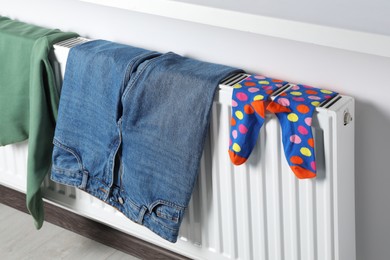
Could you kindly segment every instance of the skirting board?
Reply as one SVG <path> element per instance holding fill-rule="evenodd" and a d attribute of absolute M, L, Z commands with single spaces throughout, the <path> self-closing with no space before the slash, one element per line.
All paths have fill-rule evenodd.
<path fill-rule="evenodd" d="M 124 233 L 100 223 L 81 216 L 46 202 L 44 202 L 45 220 L 46 221 L 96 241 L 121 251 L 143 259 L 189 259 L 185 257 L 132 236 Z M 14 190 L 4 186 L 0 185 L 0 203 L 14 208 L 23 212 L 28 213 L 25 204 L 26 198 L 25 194 Z"/>

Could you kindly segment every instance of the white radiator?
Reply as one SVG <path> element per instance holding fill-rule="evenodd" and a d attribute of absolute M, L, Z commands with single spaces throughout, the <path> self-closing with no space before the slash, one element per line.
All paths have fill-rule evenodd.
<path fill-rule="evenodd" d="M 275 116 L 268 115 L 260 134 L 259 140 L 249 160 L 242 166 L 234 166 L 230 163 L 228 152 L 232 87 L 221 85 L 214 102 L 210 129 L 201 163 L 201 170 L 192 198 L 181 227 L 180 238 L 176 244 L 167 242 L 142 226 L 132 222 L 116 210 L 82 191 L 54 183 L 47 178 L 43 186 L 45 200 L 84 216 L 104 223 L 122 231 L 194 259 L 204 259 L 307 260 L 344 260 L 355 259 L 354 152 L 354 121 L 350 121 L 349 115 L 354 115 L 354 102 L 352 98 L 343 96 L 326 107 L 319 107 L 313 118 L 313 126 L 316 145 L 317 177 L 313 179 L 298 180 L 290 169 L 285 159 L 282 147 L 280 126 Z M 0 147 L 0 184 L 25 192 L 26 180 L 26 170 L 27 142 Z M 56 45 L 53 58 L 60 79 L 62 78 L 67 58 L 69 47 Z"/>

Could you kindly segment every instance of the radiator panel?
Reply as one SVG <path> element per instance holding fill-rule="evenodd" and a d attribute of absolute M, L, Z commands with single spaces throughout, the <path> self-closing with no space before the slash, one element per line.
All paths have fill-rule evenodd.
<path fill-rule="evenodd" d="M 275 116 L 268 115 L 260 133 L 259 140 L 247 163 L 238 167 L 231 164 L 227 153 L 228 147 L 231 110 L 231 88 L 222 85 L 216 96 L 212 111 L 211 123 L 203 154 L 198 181 L 181 227 L 179 241 L 175 244 L 169 243 L 142 226 L 133 223 L 113 208 L 80 190 L 54 183 L 47 178 L 43 185 L 44 197 L 49 201 L 79 214 L 106 224 L 124 232 L 156 244 L 195 259 L 240 259 L 279 260 L 286 259 L 301 260 L 355 259 L 354 202 L 353 136 L 354 132 L 353 122 L 344 127 L 343 118 L 345 111 L 354 112 L 353 99 L 344 97 L 328 109 L 318 108 L 313 119 L 313 128 L 315 135 L 318 177 L 314 179 L 298 180 L 289 168 L 283 152 L 280 126 Z M 21 143 L 0 148 L 0 183 L 25 192 L 27 143 Z M 56 46 L 54 62 L 60 80 L 63 75 L 68 51 L 66 47 Z M 350 232 L 343 232 L 344 228 Z"/>

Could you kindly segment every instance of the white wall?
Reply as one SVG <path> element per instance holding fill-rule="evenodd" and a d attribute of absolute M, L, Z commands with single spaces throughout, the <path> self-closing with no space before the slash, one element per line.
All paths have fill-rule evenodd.
<path fill-rule="evenodd" d="M 251 13 L 312 23 L 375 33 L 380 33 L 390 35 L 390 21 L 389 17 L 390 1 L 386 0 L 293 0 L 239 0 L 175 0 L 177 1 L 200 4 L 208 6 Z"/>
<path fill-rule="evenodd" d="M 287 80 L 331 89 L 356 98 L 356 113 L 354 117 L 356 121 L 356 205 L 357 251 L 358 260 L 375 260 L 390 259 L 390 170 L 388 166 L 390 158 L 390 99 L 386 97 L 390 95 L 390 58 L 362 54 L 246 33 L 141 14 L 110 8 L 97 6 L 73 0 L 37 0 L 33 1 L 13 0 L 0 0 L 0 14 L 39 25 L 75 31 L 86 37 L 106 39 L 159 51 L 173 51 L 180 54 L 208 61 L 240 67 L 250 72 L 255 72 Z"/>

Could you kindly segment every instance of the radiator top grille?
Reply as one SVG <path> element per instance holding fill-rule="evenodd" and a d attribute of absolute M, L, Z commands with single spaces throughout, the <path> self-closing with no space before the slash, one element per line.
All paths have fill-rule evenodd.
<path fill-rule="evenodd" d="M 56 47 L 59 46 L 67 48 L 71 48 L 83 43 L 90 41 L 91 40 L 86 38 L 80 37 L 76 37 L 78 38 L 72 38 L 56 43 Z"/>
<path fill-rule="evenodd" d="M 62 48 L 69 49 L 78 45 L 92 40 L 87 38 L 81 37 L 75 37 L 77 38 L 73 38 L 65 40 L 55 44 L 55 48 Z M 223 87 L 227 87 L 231 89 L 231 87 L 238 83 L 239 83 L 247 78 L 251 74 L 243 73 L 239 73 L 231 76 L 223 80 L 220 84 L 220 88 Z M 341 97 L 342 96 L 338 95 L 330 99 L 324 101 L 318 106 L 324 108 L 328 108 L 338 101 Z M 295 84 L 291 83 L 287 83 L 274 92 L 271 97 L 272 101 L 277 95 L 279 95 L 295 85 Z"/>

